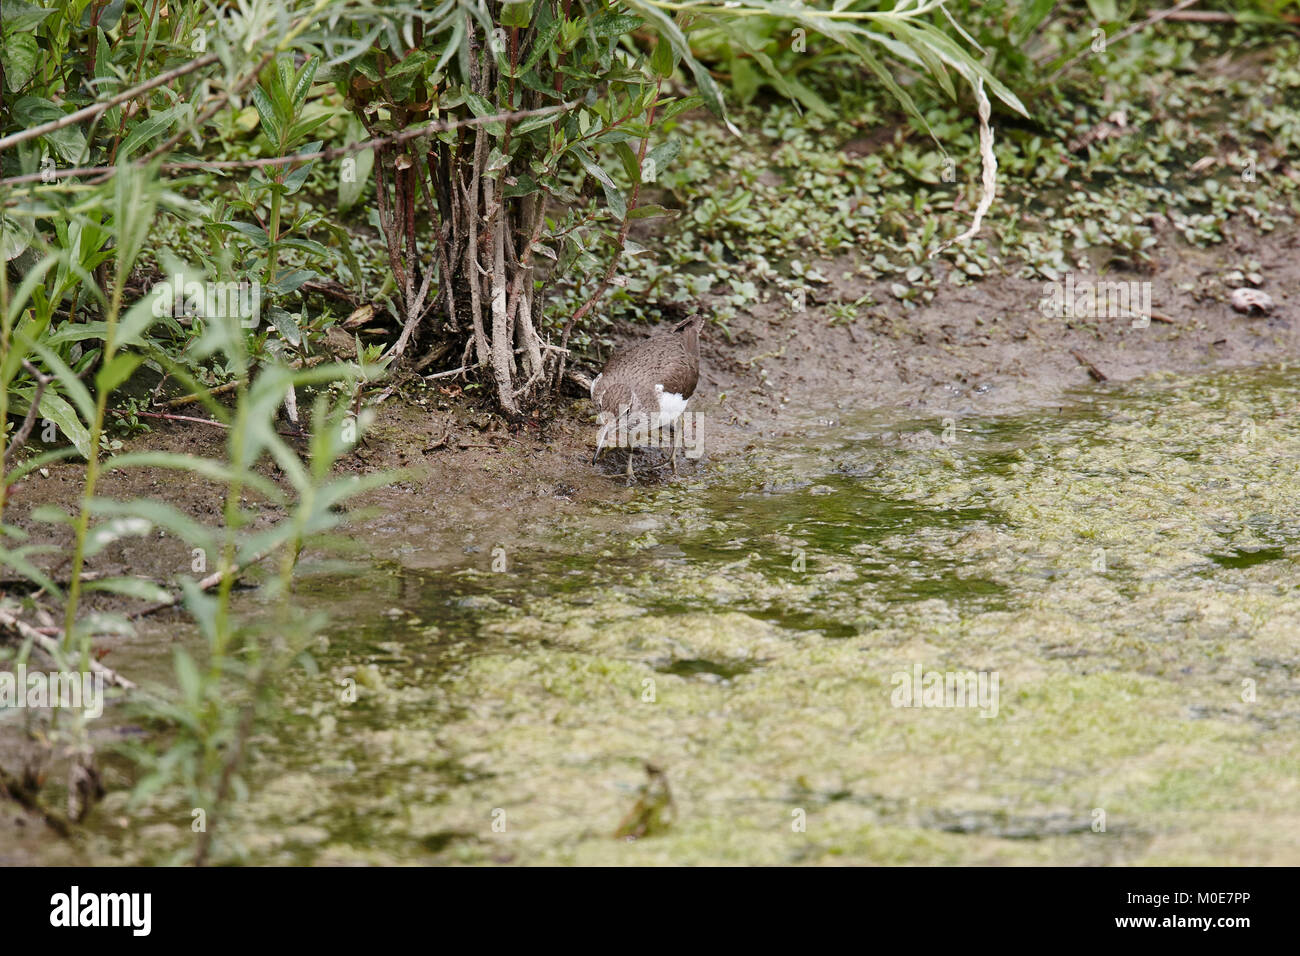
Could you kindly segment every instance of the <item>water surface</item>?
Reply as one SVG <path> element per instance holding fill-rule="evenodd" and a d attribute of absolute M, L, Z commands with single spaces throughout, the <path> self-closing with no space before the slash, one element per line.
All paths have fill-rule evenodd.
<path fill-rule="evenodd" d="M 315 655 L 321 673 L 294 678 L 277 728 L 254 741 L 250 796 L 228 826 L 227 858 L 259 863 L 1032 863 L 1231 864 L 1300 863 L 1300 424 L 1300 384 L 1292 370 L 1272 368 L 1200 378 L 1161 376 L 1131 387 L 1079 391 L 1061 409 L 1008 418 L 961 418 L 949 443 L 938 420 L 892 421 L 865 413 L 820 426 L 811 411 L 799 437 L 704 467 L 677 484 L 643 491 L 629 504 L 570 514 L 503 543 L 507 570 L 494 573 L 490 545 L 470 545 L 453 571 L 414 570 L 397 561 L 305 576 L 299 593 L 334 619 Z M 122 796 L 111 795 L 87 847 L 101 860 L 160 861 L 190 845 L 188 806 L 164 793 L 122 827 Z M 895 675 L 921 671 L 996 673 L 1000 696 L 994 718 L 973 707 L 894 707 Z M 356 703 L 343 703 L 340 689 L 350 677 L 360 688 Z"/>

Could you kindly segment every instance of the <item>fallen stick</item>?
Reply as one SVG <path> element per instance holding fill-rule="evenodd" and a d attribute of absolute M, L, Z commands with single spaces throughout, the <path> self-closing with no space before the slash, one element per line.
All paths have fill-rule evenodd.
<path fill-rule="evenodd" d="M 53 637 L 46 635 L 0 608 L 0 625 L 16 631 L 22 636 L 30 640 L 45 653 L 57 661 L 61 643 Z M 128 690 L 136 689 L 136 685 L 110 668 L 93 659 L 89 663 L 92 673 L 101 674 L 107 682 Z"/>
<path fill-rule="evenodd" d="M 201 393 L 192 393 L 165 401 L 161 407 L 175 408 L 200 401 L 205 395 L 212 397 L 228 393 L 246 384 L 245 380 L 236 380 Z M 290 368 L 296 370 L 315 367 L 325 361 L 326 357 L 322 355 L 312 355 L 305 361 L 298 361 L 290 364 Z"/>
<path fill-rule="evenodd" d="M 181 601 L 181 597 L 175 596 L 169 601 L 156 603 L 128 614 L 127 618 L 131 620 L 137 620 L 161 610 L 177 606 Z M 200 591 L 207 591 L 219 584 L 223 576 L 222 572 L 218 570 L 198 581 L 198 587 Z M 272 552 L 264 551 L 234 568 L 231 573 L 232 578 L 236 577 L 248 568 L 258 563 L 267 557 Z"/>
<path fill-rule="evenodd" d="M 117 409 L 110 409 L 110 413 L 125 417 L 133 416 L 171 421 L 186 422 L 210 426 L 228 430 L 230 426 L 224 423 L 209 419 L 193 416 L 179 415 L 138 411 L 134 412 Z M 298 430 L 276 430 L 281 436 L 300 438 L 305 437 L 305 433 L 300 429 Z"/>
<path fill-rule="evenodd" d="M 1232 12 L 1212 11 L 1179 11 L 1168 15 L 1166 19 L 1175 21 L 1192 22 L 1238 22 L 1242 19 L 1240 15 Z M 1278 19 L 1294 25 L 1300 24 L 1300 16 L 1292 14 L 1275 14 Z"/>
<path fill-rule="evenodd" d="M 192 393 L 187 395 L 172 399 L 162 403 L 164 407 L 175 408 L 200 401 L 204 393 Z M 245 384 L 243 381 L 237 380 L 217 387 L 206 392 L 208 396 L 213 397 L 230 392 Z"/>
<path fill-rule="evenodd" d="M 68 821 L 63 815 L 52 809 L 45 806 L 39 799 L 38 795 L 23 782 L 11 776 L 0 766 L 0 795 L 9 798 L 24 808 L 39 815 L 50 828 L 64 838 L 69 838 L 72 832 Z"/>
<path fill-rule="evenodd" d="M 1102 372 L 1078 350 L 1070 350 L 1070 354 L 1082 365 L 1086 368 L 1092 378 L 1099 382 L 1103 382 L 1108 381 L 1108 377 Z"/>

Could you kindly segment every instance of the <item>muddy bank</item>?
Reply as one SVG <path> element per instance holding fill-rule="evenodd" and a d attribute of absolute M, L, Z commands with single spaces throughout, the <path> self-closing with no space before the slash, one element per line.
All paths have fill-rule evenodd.
<path fill-rule="evenodd" d="M 887 283 L 863 283 L 848 260 L 815 262 L 808 271 L 828 281 L 810 285 L 803 312 L 778 292 L 726 329 L 707 325 L 702 346 L 702 375 L 692 409 L 703 417 L 703 458 L 681 463 L 684 480 L 709 463 L 754 450 L 803 426 L 786 413 L 793 408 L 894 410 L 908 419 L 932 418 L 935 440 L 951 420 L 1053 405 L 1068 388 L 1093 383 L 1098 372 L 1114 384 L 1160 371 L 1199 372 L 1287 360 L 1300 356 L 1300 229 L 1267 235 L 1243 229 L 1228 243 L 1205 251 L 1172 237 L 1155 251 L 1151 274 L 1075 274 L 1075 281 L 1150 282 L 1152 322 L 1138 329 L 1128 317 L 1075 319 L 1043 314 L 1044 283 L 1004 274 L 966 285 L 941 284 L 932 304 L 910 309 L 894 299 Z M 598 502 L 627 500 L 642 488 L 673 480 L 660 453 L 643 454 L 635 488 L 624 485 L 619 452 L 591 467 L 595 430 L 591 402 L 572 387 L 552 415 L 511 427 L 471 401 L 456 383 L 412 381 L 378 409 L 369 435 L 342 467 L 359 474 L 391 469 L 401 473 L 394 485 L 368 495 L 357 507 L 364 555 L 437 566 L 462 560 L 465 552 L 558 514 L 579 512 Z M 155 469 L 108 473 L 100 488 L 111 498 L 146 496 L 167 501 L 198 520 L 219 525 L 223 492 L 197 479 Z M 51 502 L 71 507 L 80 491 L 83 467 L 65 462 L 18 485 L 11 497 L 8 516 L 34 535 L 57 542 L 62 530 L 30 521 L 31 508 Z M 178 543 L 162 537 L 146 549 L 124 542 L 106 549 L 91 569 L 103 573 L 146 573 L 162 581 L 191 570 L 191 555 Z M 126 446 L 221 457 L 223 433 L 200 425 L 166 422 Z M 1271 315 L 1243 316 L 1227 301 L 1239 264 L 1253 258 L 1275 307 Z M 865 297 L 883 304 L 863 309 L 851 323 L 834 319 L 823 303 Z M 266 506 L 264 521 L 278 520 L 277 508 Z M 631 327 L 623 342 L 647 333 Z"/>
<path fill-rule="evenodd" d="M 1138 329 L 1129 318 L 1069 319 L 1042 314 L 1045 283 L 1003 275 L 965 286 L 943 286 L 932 304 L 909 311 L 896 304 L 866 311 L 850 324 L 834 324 L 819 301 L 849 300 L 870 293 L 879 302 L 891 301 L 887 285 L 855 282 L 848 262 L 818 262 L 815 269 L 833 280 L 798 313 L 783 296 L 774 296 L 727 330 L 706 326 L 700 386 L 690 407 L 703 416 L 705 454 L 699 462 L 682 462 L 683 479 L 712 462 L 761 449 L 767 441 L 798 433 L 806 424 L 789 409 L 877 409 L 911 419 L 932 417 L 935 440 L 949 419 L 1002 414 L 1059 403 L 1065 390 L 1095 382 L 1085 361 L 1115 384 L 1159 371 L 1200 372 L 1293 359 L 1299 355 L 1300 231 L 1273 236 L 1246 235 L 1217 250 L 1195 250 L 1175 240 L 1157 255 L 1153 274 L 1078 275 L 1075 280 L 1151 282 L 1152 312 L 1161 317 Z M 355 456 L 364 468 L 409 468 L 409 477 L 369 498 L 385 515 L 372 523 L 374 555 L 438 564 L 463 558 L 462 551 L 562 512 L 580 512 L 595 502 L 627 500 L 640 489 L 673 480 L 662 458 L 651 452 L 640 467 L 636 488 L 626 488 L 617 454 L 594 470 L 589 463 L 595 432 L 592 404 L 578 396 L 552 421 L 514 430 L 469 410 L 436 386 L 381 410 L 366 447 Z M 1276 307 L 1269 316 L 1242 316 L 1229 306 L 1227 277 L 1246 255 L 1257 258 Z M 407 531 L 448 542 L 448 549 L 401 555 L 407 543 L 385 548 L 385 539 L 405 540 Z M 622 342 L 646 334 L 629 328 Z"/>

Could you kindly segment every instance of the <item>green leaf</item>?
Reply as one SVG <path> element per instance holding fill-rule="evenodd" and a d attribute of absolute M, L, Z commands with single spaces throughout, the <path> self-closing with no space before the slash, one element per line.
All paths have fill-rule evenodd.
<path fill-rule="evenodd" d="M 200 700 L 202 682 L 199 670 L 191 655 L 185 650 L 179 646 L 174 648 L 174 664 L 178 684 L 184 703 L 193 710 L 198 708 Z"/>
<path fill-rule="evenodd" d="M 210 553 L 216 553 L 217 539 L 212 530 L 196 521 L 173 506 L 153 499 L 135 499 L 120 501 L 96 497 L 87 504 L 89 512 L 98 517 L 130 517 L 141 518 L 160 528 L 164 529 L 191 546 L 201 548 Z"/>
<path fill-rule="evenodd" d="M 5 84 L 10 91 L 16 92 L 26 85 L 36 71 L 36 67 L 40 59 L 40 50 L 35 37 L 29 33 L 10 34 L 8 21 L 5 22 L 6 34 L 3 48 L 0 52 L 0 64 L 3 68 Z"/>
<path fill-rule="evenodd" d="M 876 56 L 870 52 L 866 45 L 855 38 L 845 36 L 843 40 L 844 45 L 856 54 L 877 77 L 886 88 L 903 107 L 908 114 L 918 121 L 927 132 L 931 132 L 931 128 L 909 94 L 899 86 L 890 70 L 886 68 Z M 877 36 L 868 32 L 867 36 Z"/>
<path fill-rule="evenodd" d="M 510 157 L 497 148 L 493 147 L 488 157 L 486 169 L 484 170 L 485 174 L 492 174 L 504 169 L 509 165 Z"/>
<path fill-rule="evenodd" d="M 686 96 L 682 99 L 673 101 L 655 112 L 655 120 L 666 122 L 680 113 L 702 106 L 706 102 L 698 96 Z"/>
<path fill-rule="evenodd" d="M 670 77 L 674 70 L 676 62 L 671 44 L 660 39 L 657 43 L 651 57 L 651 67 L 657 75 L 666 78 Z"/>
<path fill-rule="evenodd" d="M 275 108 L 270 97 L 263 87 L 259 86 L 253 89 L 252 97 L 254 105 L 258 113 L 264 134 L 272 144 L 279 145 L 281 141 L 281 129 L 276 117 Z"/>
<path fill-rule="evenodd" d="M 23 221 L 10 216 L 6 213 L 0 212 L 0 262 L 7 262 L 15 258 L 28 248 L 34 237 L 32 229 Z"/>
<path fill-rule="evenodd" d="M 270 289 L 273 293 L 279 295 L 288 294 L 296 291 L 306 282 L 317 278 L 317 273 L 310 270 L 296 270 L 279 277 L 275 282 L 271 284 Z"/>
<path fill-rule="evenodd" d="M 141 346 L 145 344 L 143 335 L 160 317 L 155 314 L 155 307 L 170 314 L 171 300 L 161 301 L 155 294 L 143 297 L 130 307 L 120 321 L 115 339 L 115 347 L 131 345 Z M 188 281 L 189 276 L 185 276 L 182 281 Z"/>
<path fill-rule="evenodd" d="M 42 8 L 26 3 L 9 0 L 4 4 L 3 19 L 3 32 L 7 43 L 11 37 L 32 32 L 48 17 L 56 12 L 55 7 Z"/>
<path fill-rule="evenodd" d="M 55 423 L 59 430 L 76 448 L 83 458 L 89 460 L 92 453 L 89 430 L 82 422 L 71 404 L 47 388 L 40 400 L 39 411 L 43 417 Z"/>
<path fill-rule="evenodd" d="M 1098 21 L 1104 23 L 1112 22 L 1118 19 L 1118 13 L 1116 0 L 1087 0 L 1087 5 L 1094 18 Z"/>
<path fill-rule="evenodd" d="M 318 241 L 302 238 L 281 239 L 277 246 L 281 248 L 290 248 L 305 252 L 311 255 L 321 257 L 328 256 L 328 249 Z"/>
<path fill-rule="evenodd" d="M 15 550 L 0 549 L 0 566 L 7 566 L 17 571 L 24 577 L 46 590 L 52 595 L 58 598 L 62 598 L 62 591 L 54 581 L 27 559 L 26 555 L 35 552 L 35 548 L 26 547 Z M 47 550 L 41 547 L 41 551 Z"/>
<path fill-rule="evenodd" d="M 103 466 L 104 474 L 113 469 L 133 467 L 153 467 L 173 469 L 201 476 L 219 484 L 227 485 L 236 480 L 252 488 L 272 502 L 281 503 L 285 500 L 285 495 L 276 484 L 250 469 L 235 470 L 220 462 L 190 455 L 166 452 L 130 452 L 115 456 L 106 461 Z"/>
<path fill-rule="evenodd" d="M 557 18 L 540 30 L 534 40 L 532 49 L 522 68 L 522 72 L 526 73 L 534 67 L 542 56 L 551 49 L 555 39 L 561 28 L 563 22 L 562 18 Z"/>
<path fill-rule="evenodd" d="M 272 306 L 269 311 L 269 318 L 271 323 L 286 341 L 295 346 L 301 342 L 301 332 L 293 316 L 281 307 Z"/>
<path fill-rule="evenodd" d="M 150 116 L 135 126 L 122 143 L 118 153 L 119 162 L 126 160 L 139 148 L 152 142 L 173 126 L 177 119 L 188 116 L 190 112 L 190 105 L 182 103 Z"/>
<path fill-rule="evenodd" d="M 321 113 L 303 118 L 293 124 L 289 134 L 288 141 L 290 148 L 297 152 L 314 152 L 319 150 L 320 144 L 298 148 L 295 144 L 300 143 L 322 126 L 335 119 L 337 115 L 330 111 Z"/>
<path fill-rule="evenodd" d="M 5 487 L 11 486 L 21 480 L 33 471 L 55 461 L 70 457 L 78 452 L 72 447 L 67 447 L 46 452 L 26 461 L 14 465 L 5 473 L 1 484 Z M 13 529 L 6 527 L 6 532 Z"/>
<path fill-rule="evenodd" d="M 685 64 L 692 74 L 704 102 L 715 115 L 722 119 L 732 133 L 739 136 L 739 131 L 727 118 L 725 104 L 721 90 L 706 68 L 696 60 L 691 52 L 688 40 L 672 18 L 659 9 L 641 0 L 623 0 L 624 4 L 635 9 L 654 26 L 662 39 L 667 39 L 679 60 Z"/>
<path fill-rule="evenodd" d="M 533 0 L 502 0 L 500 15 L 500 21 L 504 26 L 513 27 L 527 27 L 530 23 L 532 18 Z"/>
<path fill-rule="evenodd" d="M 591 29 L 592 35 L 601 39 L 620 36 L 629 33 L 643 25 L 642 17 L 608 13 L 598 17 L 592 22 Z"/>
<path fill-rule="evenodd" d="M 637 207 L 627 214 L 629 219 L 643 219 L 663 217 L 675 218 L 681 214 L 680 210 L 670 209 L 658 204 L 648 204 Z"/>
<path fill-rule="evenodd" d="M 965 51 L 944 32 L 927 23 L 918 22 L 906 29 L 913 30 L 924 39 L 916 42 L 928 41 L 928 45 L 942 60 L 962 74 L 973 85 L 977 76 L 983 79 L 990 92 L 1008 106 L 1025 117 L 1029 115 L 1022 102 L 984 66 Z"/>
<path fill-rule="evenodd" d="M 339 211 L 345 211 L 353 206 L 360 198 L 373 169 L 374 151 L 368 148 L 344 158 L 343 162 L 352 161 L 349 178 L 345 180 L 341 175 L 338 190 Z M 349 121 L 346 143 L 350 145 L 359 142 L 365 138 L 365 129 L 356 117 L 352 117 Z"/>
<path fill-rule="evenodd" d="M 91 339 L 102 341 L 107 333 L 107 323 L 102 321 L 92 322 L 67 322 L 56 331 L 45 338 L 44 343 L 51 346 Z"/>
<path fill-rule="evenodd" d="M 615 146 L 615 151 L 623 165 L 625 173 L 633 184 L 641 183 L 641 174 L 636 155 L 626 142 L 617 142 Z"/>
<path fill-rule="evenodd" d="M 566 115 L 562 112 L 557 112 L 540 116 L 530 117 L 518 123 L 513 129 L 516 136 L 522 135 L 538 128 L 551 126 L 558 120 L 562 121 Z"/>
<path fill-rule="evenodd" d="M 606 171 L 599 166 L 586 148 L 581 146 L 575 149 L 575 153 L 588 173 L 600 182 L 605 193 L 607 204 L 616 218 L 623 219 L 626 214 L 626 202 L 621 192 Z"/>
<path fill-rule="evenodd" d="M 13 118 L 18 126 L 32 127 L 64 118 L 66 112 L 47 99 L 26 95 L 13 104 Z M 55 152 L 65 163 L 76 164 L 81 160 L 86 148 L 85 133 L 75 124 L 46 134 L 43 139 L 51 145 Z"/>
<path fill-rule="evenodd" d="M 524 173 L 518 176 L 516 182 L 512 184 L 507 182 L 504 189 L 504 197 L 511 198 L 530 195 L 535 192 L 540 188 L 529 174 Z"/>
<path fill-rule="evenodd" d="M 314 161 L 308 161 L 286 174 L 281 184 L 285 195 L 294 195 L 301 189 L 311 171 Z"/>
<path fill-rule="evenodd" d="M 219 228 L 240 233 L 251 239 L 260 247 L 265 247 L 269 244 L 269 240 L 264 230 L 253 223 L 237 222 L 222 222 L 214 224 Z"/>
<path fill-rule="evenodd" d="M 119 353 L 110 361 L 102 366 L 96 376 L 96 388 L 102 394 L 110 393 L 129 378 L 142 361 L 142 357 L 131 353 Z"/>
<path fill-rule="evenodd" d="M 206 639 L 211 643 L 215 638 L 216 630 L 217 598 L 201 590 L 198 586 L 198 582 L 188 577 L 181 577 L 178 582 L 183 595 L 184 605 Z"/>
<path fill-rule="evenodd" d="M 76 519 L 65 510 L 62 506 L 50 504 L 38 506 L 32 510 L 31 517 L 35 520 L 48 524 L 62 524 L 70 526 L 75 525 Z"/>
<path fill-rule="evenodd" d="M 467 104 L 476 117 L 485 117 L 497 115 L 498 111 L 486 98 L 479 94 L 467 91 L 465 95 Z M 504 123 L 500 121 L 496 121 L 483 124 L 488 133 L 495 137 L 504 136 Z"/>
<path fill-rule="evenodd" d="M 292 92 L 292 101 L 296 111 L 300 111 L 306 100 L 321 60 L 313 55 L 304 65 L 297 77 Z"/>
<path fill-rule="evenodd" d="M 643 173 L 646 181 L 655 181 L 680 153 L 682 143 L 675 137 L 670 137 L 650 150 L 645 159 Z"/>
<path fill-rule="evenodd" d="M 39 355 L 55 376 L 85 420 L 93 420 L 95 413 L 95 404 L 88 390 L 80 379 L 55 352 L 42 342 L 32 341 L 22 332 L 15 332 L 15 339 L 19 344 Z"/>

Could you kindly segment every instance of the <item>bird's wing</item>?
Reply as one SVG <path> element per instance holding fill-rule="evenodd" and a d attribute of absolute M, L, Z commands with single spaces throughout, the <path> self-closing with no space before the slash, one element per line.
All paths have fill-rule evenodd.
<path fill-rule="evenodd" d="M 698 359 L 689 353 L 680 335 L 672 335 L 672 342 L 664 342 L 666 357 L 670 355 L 672 360 L 661 363 L 666 369 L 661 382 L 665 391 L 674 393 L 689 399 L 698 384 Z"/>

